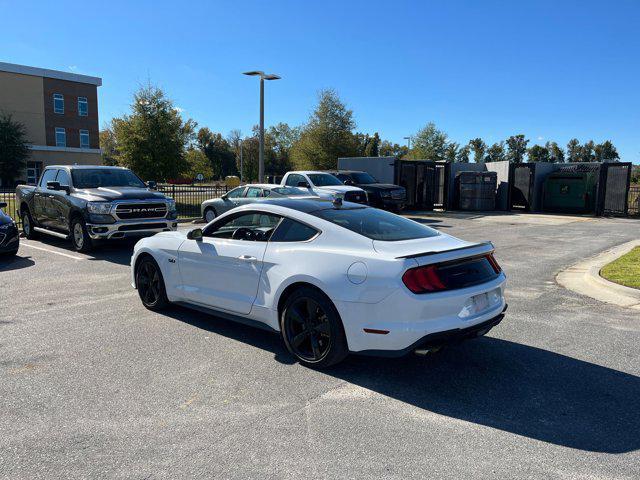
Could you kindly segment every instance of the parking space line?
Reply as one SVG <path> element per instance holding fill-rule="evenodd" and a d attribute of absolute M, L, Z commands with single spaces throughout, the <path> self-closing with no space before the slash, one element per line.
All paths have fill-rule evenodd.
<path fill-rule="evenodd" d="M 56 251 L 28 244 L 23 241 L 20 244 L 21 248 L 23 246 L 55 254 L 76 260 L 85 260 L 85 258 L 74 256 L 69 254 Z"/>

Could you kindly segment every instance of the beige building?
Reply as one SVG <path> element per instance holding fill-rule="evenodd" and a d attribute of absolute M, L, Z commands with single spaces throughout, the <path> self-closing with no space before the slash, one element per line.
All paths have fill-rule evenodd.
<path fill-rule="evenodd" d="M 101 78 L 0 62 L 0 112 L 10 114 L 14 120 L 22 123 L 25 127 L 28 139 L 31 144 L 31 156 L 28 161 L 26 170 L 17 175 L 16 180 L 32 184 L 36 183 L 44 166 L 55 164 L 101 164 L 101 152 L 99 146 L 98 106 L 97 89 L 102 83 Z"/>

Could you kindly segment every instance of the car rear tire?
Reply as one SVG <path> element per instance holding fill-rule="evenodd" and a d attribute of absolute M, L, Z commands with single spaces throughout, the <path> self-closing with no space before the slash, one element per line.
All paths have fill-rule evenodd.
<path fill-rule="evenodd" d="M 135 274 L 136 284 L 139 296 L 144 306 L 148 309 L 154 311 L 159 311 L 168 307 L 170 303 L 167 297 L 165 286 L 162 274 L 158 265 L 153 258 L 149 256 L 145 256 L 137 265 Z"/>
<path fill-rule="evenodd" d="M 34 229 L 34 223 L 30 213 L 29 209 L 25 207 L 22 211 L 21 218 L 22 216 L 22 221 L 23 227 L 22 225 L 23 232 L 26 238 L 30 240 L 38 238 L 38 233 Z"/>
<path fill-rule="evenodd" d="M 212 221 L 216 218 L 216 214 L 215 210 L 211 207 L 209 207 L 205 209 L 204 214 L 204 219 L 206 223 L 210 223 Z"/>
<path fill-rule="evenodd" d="M 75 250 L 82 253 L 89 252 L 92 248 L 92 241 L 87 231 L 86 225 L 83 219 L 79 217 L 74 217 L 71 223 L 71 241 Z"/>
<path fill-rule="evenodd" d="M 280 327 L 283 340 L 288 351 L 302 364 L 308 367 L 319 369 L 327 368 L 340 362 L 348 355 L 348 346 L 341 319 L 333 303 L 322 293 L 314 288 L 303 287 L 293 292 L 286 300 L 280 314 Z"/>

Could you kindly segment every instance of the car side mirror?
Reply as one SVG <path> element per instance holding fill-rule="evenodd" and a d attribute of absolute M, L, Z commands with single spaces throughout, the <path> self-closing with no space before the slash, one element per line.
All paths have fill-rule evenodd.
<path fill-rule="evenodd" d="M 346 185 L 351 186 L 355 185 L 355 182 L 353 180 L 349 179 L 345 179 L 343 183 Z"/>
<path fill-rule="evenodd" d="M 7 208 L 8 204 L 7 202 L 0 202 L 0 209 L 2 209 Z"/>
<path fill-rule="evenodd" d="M 152 190 L 157 190 L 157 183 L 154 181 L 150 181 L 148 182 L 147 183 L 147 187 Z"/>
<path fill-rule="evenodd" d="M 308 182 L 304 181 L 299 181 L 301 182 L 298 182 L 297 186 L 303 188 L 310 188 L 310 184 Z"/>
<path fill-rule="evenodd" d="M 61 189 L 60 183 L 56 181 L 49 181 L 46 183 L 47 189 L 56 191 Z"/>
<path fill-rule="evenodd" d="M 227 193 L 223 194 L 220 198 L 223 200 L 227 200 L 228 196 L 228 194 Z"/>
<path fill-rule="evenodd" d="M 203 237 L 203 232 L 201 228 L 197 228 L 188 232 L 187 237 L 190 240 L 201 241 Z"/>

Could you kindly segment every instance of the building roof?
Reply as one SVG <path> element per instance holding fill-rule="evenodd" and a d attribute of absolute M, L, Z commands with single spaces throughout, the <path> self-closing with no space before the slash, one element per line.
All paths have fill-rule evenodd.
<path fill-rule="evenodd" d="M 64 80 L 73 82 L 89 84 L 100 86 L 102 85 L 102 79 L 98 77 L 87 76 L 74 73 L 47 69 L 15 64 L 0 62 L 0 71 L 19 74 Z"/>

